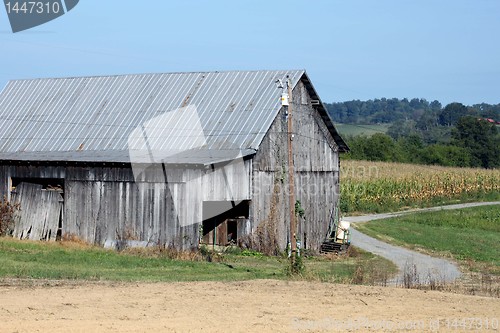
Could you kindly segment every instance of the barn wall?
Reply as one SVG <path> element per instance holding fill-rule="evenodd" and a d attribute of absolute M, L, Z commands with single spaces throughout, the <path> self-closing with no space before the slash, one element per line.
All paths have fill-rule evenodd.
<path fill-rule="evenodd" d="M 118 167 L 7 165 L 0 166 L 0 195 L 7 195 L 9 191 L 9 178 L 55 178 L 64 179 L 64 212 L 63 235 L 74 235 L 88 242 L 103 245 L 113 245 L 122 240 L 136 241 L 143 245 L 163 244 L 182 249 L 197 247 L 199 236 L 199 225 L 202 221 L 202 201 L 250 200 L 250 187 L 251 161 L 240 160 L 225 166 L 217 168 L 189 168 L 166 169 L 166 183 L 163 167 L 151 167 L 141 174 L 134 174 L 130 167 Z"/>
<path fill-rule="evenodd" d="M 330 214 L 338 200 L 339 186 L 339 161 L 338 148 L 323 122 L 318 112 L 311 105 L 310 97 L 303 84 L 299 83 L 293 93 L 293 108 L 292 112 L 295 137 L 293 143 L 295 174 L 295 196 L 300 202 L 305 211 L 304 219 L 299 219 L 298 228 L 298 237 L 309 249 L 318 250 L 326 235 Z M 252 213 L 253 221 L 252 230 L 267 234 L 276 234 L 277 245 L 283 250 L 289 240 L 289 215 L 287 153 L 288 149 L 287 136 L 287 122 L 284 109 L 282 109 L 264 139 L 253 163 L 253 190 Z"/>

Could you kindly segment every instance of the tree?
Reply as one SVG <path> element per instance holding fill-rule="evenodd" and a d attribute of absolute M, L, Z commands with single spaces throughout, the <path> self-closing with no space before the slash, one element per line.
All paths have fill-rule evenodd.
<path fill-rule="evenodd" d="M 419 152 L 419 159 L 421 163 L 426 164 L 449 166 L 467 167 L 470 166 L 470 162 L 471 158 L 468 150 L 464 148 L 455 146 L 450 146 L 437 144 L 433 144 L 426 147 Z"/>
<path fill-rule="evenodd" d="M 442 105 L 439 101 L 435 100 L 430 103 L 430 108 L 435 111 L 440 111 L 442 109 Z"/>
<path fill-rule="evenodd" d="M 421 163 L 420 158 L 420 151 L 424 148 L 424 144 L 420 136 L 416 135 L 409 135 L 411 136 L 402 137 L 398 139 L 397 144 L 401 153 L 401 159 L 397 162 L 414 163 Z"/>
<path fill-rule="evenodd" d="M 438 120 L 437 122 L 437 117 L 435 113 L 430 111 L 428 111 L 423 113 L 417 121 L 415 127 L 419 130 L 424 131 L 428 131 L 432 128 L 436 126 L 437 126 Z"/>
<path fill-rule="evenodd" d="M 401 157 L 399 150 L 399 146 L 395 143 L 393 139 L 387 135 L 382 133 L 377 133 L 369 137 L 365 136 L 351 136 L 346 138 L 347 143 L 350 148 L 350 152 L 343 157 L 347 159 L 378 161 L 400 161 Z"/>
<path fill-rule="evenodd" d="M 385 134 L 377 133 L 368 138 L 364 147 L 364 154 L 367 159 L 373 161 L 394 161 L 398 160 L 397 156 L 398 154 L 397 147 L 395 143 L 391 137 Z"/>
<path fill-rule="evenodd" d="M 486 168 L 494 168 L 500 166 L 500 142 L 497 129 L 495 125 L 485 121 L 469 116 L 460 118 L 457 123 L 456 128 L 453 130 L 452 135 L 455 144 L 468 150 L 471 157 L 471 166 L 474 166 Z"/>
<path fill-rule="evenodd" d="M 413 121 L 404 121 L 400 120 L 395 122 L 388 128 L 387 133 L 390 136 L 394 139 L 399 139 L 400 137 L 404 137 L 408 136 L 417 135 L 417 133 L 415 129 L 415 122 Z"/>
<path fill-rule="evenodd" d="M 450 103 L 443 109 L 439 115 L 438 120 L 440 125 L 445 126 L 454 126 L 462 116 L 463 117 L 467 115 L 467 108 L 461 103 Z"/>

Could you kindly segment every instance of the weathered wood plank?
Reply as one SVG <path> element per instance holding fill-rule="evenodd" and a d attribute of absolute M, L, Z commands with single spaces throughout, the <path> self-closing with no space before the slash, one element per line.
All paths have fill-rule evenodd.
<path fill-rule="evenodd" d="M 42 185 L 25 183 L 22 183 L 17 186 L 16 191 L 12 198 L 14 202 L 20 204 L 20 209 L 15 215 L 15 224 L 13 236 L 20 239 L 41 240 L 46 240 L 55 241 L 59 224 L 62 203 L 60 202 L 61 196 L 59 192 L 55 191 L 42 191 Z"/>

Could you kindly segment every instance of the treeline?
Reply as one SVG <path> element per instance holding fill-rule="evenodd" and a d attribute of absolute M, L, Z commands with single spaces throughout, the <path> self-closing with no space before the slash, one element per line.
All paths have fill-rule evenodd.
<path fill-rule="evenodd" d="M 391 99 L 393 100 L 382 99 L 367 102 L 353 101 L 355 105 L 362 106 L 363 113 L 357 113 L 357 121 L 364 124 L 374 123 L 375 119 L 389 119 L 387 110 L 373 111 L 386 102 L 392 103 L 395 115 L 390 116 L 395 119 L 385 133 L 379 133 L 372 136 L 349 136 L 345 137 L 351 151 L 345 158 L 366 160 L 467 167 L 495 168 L 500 167 L 500 135 L 498 128 L 500 117 L 500 105 L 479 104 L 474 106 L 466 106 L 460 103 L 451 103 L 442 108 L 439 102 L 435 101 L 431 103 L 421 99 L 403 100 Z M 348 102 L 338 104 L 352 105 Z M 332 114 L 333 120 L 337 117 Z"/>
<path fill-rule="evenodd" d="M 425 99 L 414 98 L 410 100 L 393 98 L 392 99 L 383 98 L 364 101 L 357 100 L 334 103 L 324 103 L 334 122 L 353 124 L 368 124 L 391 123 L 410 120 L 419 121 L 419 126 L 424 127 L 430 124 L 438 124 L 447 125 L 451 121 L 466 115 L 484 118 L 494 119 L 500 122 L 500 104 L 493 105 L 485 103 L 466 106 L 460 103 L 452 103 L 443 108 L 442 104 L 437 100 L 430 102 Z M 446 109 L 448 106 L 460 107 L 459 114 L 454 115 L 450 118 L 450 108 Z"/>
<path fill-rule="evenodd" d="M 348 137 L 346 141 L 352 151 L 342 157 L 346 159 L 380 161 L 434 165 L 465 167 L 500 168 L 500 152 L 498 148 L 500 141 L 497 139 L 495 144 L 489 144 L 489 147 L 482 147 L 474 142 L 470 143 L 465 141 L 459 145 L 451 144 L 437 144 L 425 145 L 420 138 L 414 136 L 401 138 L 396 140 L 385 134 L 380 133 L 369 137 L 358 136 L 354 137 Z"/>

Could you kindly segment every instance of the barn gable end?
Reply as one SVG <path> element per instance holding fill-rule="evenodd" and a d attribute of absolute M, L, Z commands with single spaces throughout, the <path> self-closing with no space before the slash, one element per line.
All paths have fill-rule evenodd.
<path fill-rule="evenodd" d="M 326 235 L 331 212 L 338 203 L 339 195 L 339 148 L 333 136 L 324 123 L 319 110 L 311 102 L 311 94 L 302 80 L 295 87 L 293 91 L 293 109 L 292 113 L 294 137 L 293 142 L 293 151 L 295 171 L 295 197 L 304 211 L 304 215 L 298 219 L 298 240 L 302 242 L 302 246 L 309 249 L 318 250 Z M 264 244 L 274 244 L 279 248 L 285 248 L 289 240 L 289 229 L 288 214 L 289 208 L 288 193 L 287 154 L 288 148 L 286 110 L 282 108 L 266 135 L 253 161 L 252 221 L 255 234 L 260 236 Z"/>

